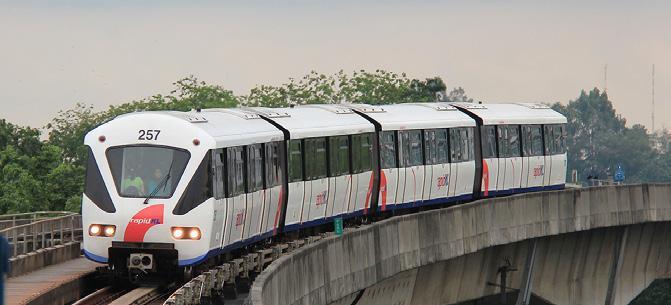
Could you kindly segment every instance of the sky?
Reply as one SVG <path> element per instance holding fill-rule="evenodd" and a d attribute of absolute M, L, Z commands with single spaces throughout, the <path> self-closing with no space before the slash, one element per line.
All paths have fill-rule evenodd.
<path fill-rule="evenodd" d="M 617 111 L 625 117 L 630 125 L 639 123 L 651 128 L 651 68 L 655 65 L 655 103 L 656 129 L 671 126 L 671 2 L 657 1 L 415 1 L 346 0 L 202 1 L 58 1 L 0 1 L 0 117 L 17 124 L 42 128 L 62 110 L 71 108 L 79 102 L 93 105 L 96 110 L 160 93 L 169 94 L 173 82 L 189 75 L 244 95 L 258 84 L 278 85 L 314 70 L 323 73 L 364 69 L 403 72 L 414 78 L 442 77 L 449 88 L 462 86 L 470 97 L 485 102 L 567 102 L 586 90 L 605 87 L 603 67 L 607 65 L 607 91 Z"/>

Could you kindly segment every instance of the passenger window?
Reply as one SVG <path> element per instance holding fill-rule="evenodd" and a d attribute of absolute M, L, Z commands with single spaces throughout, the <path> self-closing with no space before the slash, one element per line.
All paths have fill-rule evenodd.
<path fill-rule="evenodd" d="M 215 199 L 225 198 L 225 181 L 226 181 L 224 168 L 225 158 L 224 149 L 217 149 L 212 151 L 212 162 L 214 170 L 214 177 L 213 182 L 214 186 L 213 189 Z"/>
<path fill-rule="evenodd" d="M 508 137 L 509 145 L 508 147 L 509 151 L 509 157 L 519 157 L 521 156 L 520 145 L 521 147 L 520 142 L 519 125 L 509 125 L 508 127 L 508 131 L 509 139 Z"/>
<path fill-rule="evenodd" d="M 448 134 L 447 129 L 435 129 L 436 141 L 436 160 L 437 164 L 442 164 L 449 162 L 448 154 L 449 156 L 448 138 Z"/>
<path fill-rule="evenodd" d="M 264 189 L 263 176 L 263 167 L 262 148 L 262 144 L 255 144 L 247 146 L 247 176 L 248 180 L 247 183 L 249 192 L 253 192 Z"/>
<path fill-rule="evenodd" d="M 545 125 L 543 126 L 544 138 L 544 152 L 545 156 L 554 154 L 557 149 L 555 146 L 554 127 L 554 125 Z"/>
<path fill-rule="evenodd" d="M 372 136 L 371 132 L 366 134 L 351 135 L 352 166 L 352 173 L 359 173 L 371 170 L 372 166 Z"/>
<path fill-rule="evenodd" d="M 370 171 L 372 168 L 372 133 L 363 134 L 358 136 L 361 138 L 361 144 L 360 149 L 361 153 L 360 166 L 359 168 L 361 172 Z"/>
<path fill-rule="evenodd" d="M 326 138 L 312 138 L 304 140 L 305 146 L 305 174 L 307 180 L 311 180 L 323 178 L 327 176 L 326 147 Z"/>
<path fill-rule="evenodd" d="M 334 137 L 329 137 L 329 150 L 330 158 L 329 175 L 332 177 L 350 174 L 349 161 L 349 141 L 348 136 L 338 136 Z"/>
<path fill-rule="evenodd" d="M 295 182 L 303 180 L 303 174 L 302 151 L 302 145 L 301 140 L 290 140 L 288 150 L 289 178 L 289 182 Z"/>
<path fill-rule="evenodd" d="M 567 149 L 566 144 L 566 126 L 565 124 L 555 125 L 555 130 L 554 130 L 556 141 L 555 146 L 557 149 L 556 154 L 561 154 L 566 153 Z"/>
<path fill-rule="evenodd" d="M 454 163 L 461 162 L 463 151 L 462 153 L 461 140 L 461 135 L 458 128 L 451 128 L 450 130 L 449 128 L 450 142 L 450 159 L 452 163 Z"/>
<path fill-rule="evenodd" d="M 238 147 L 231 147 L 227 148 L 227 178 L 228 186 L 227 184 L 228 196 L 229 198 L 245 193 L 245 180 L 244 151 L 242 146 Z"/>
<path fill-rule="evenodd" d="M 523 142 L 522 144 L 524 156 L 543 156 L 543 146 L 541 130 L 541 125 L 522 125 Z"/>
<path fill-rule="evenodd" d="M 402 166 L 405 167 L 423 165 L 423 160 L 422 137 L 421 130 L 410 130 L 408 131 L 402 131 L 398 133 L 401 134 L 402 155 Z"/>
<path fill-rule="evenodd" d="M 272 142 L 265 144 L 265 163 L 266 167 L 265 171 L 266 179 L 266 188 L 271 188 L 280 185 L 282 180 L 282 174 L 280 164 L 280 148 L 281 142 Z"/>
<path fill-rule="evenodd" d="M 427 165 L 437 164 L 437 151 L 436 134 L 436 130 L 425 130 L 424 142 L 426 161 Z"/>
<path fill-rule="evenodd" d="M 397 167 L 396 162 L 397 157 L 396 154 L 396 135 L 395 131 L 384 131 L 380 133 L 380 148 L 381 164 L 381 168 L 385 169 Z"/>
<path fill-rule="evenodd" d="M 488 126 L 481 126 L 481 140 L 482 144 L 483 158 L 495 158 L 497 155 L 496 147 L 496 143 L 495 126 L 490 125 Z"/>
<path fill-rule="evenodd" d="M 450 155 L 452 163 L 474 160 L 474 130 L 471 126 L 467 128 L 455 128 L 449 129 L 450 139 Z"/>

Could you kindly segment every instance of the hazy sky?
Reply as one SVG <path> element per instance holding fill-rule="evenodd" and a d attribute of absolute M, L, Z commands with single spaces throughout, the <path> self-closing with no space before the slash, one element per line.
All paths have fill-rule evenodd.
<path fill-rule="evenodd" d="M 77 102 L 93 104 L 98 109 L 159 93 L 168 93 L 174 81 L 191 74 L 209 83 L 218 84 L 244 95 L 256 84 L 279 84 L 313 70 L 325 73 L 381 68 L 421 78 L 441 75 L 449 87 L 462 86 L 471 97 L 488 102 L 565 102 L 578 96 L 581 89 L 604 86 L 604 65 L 608 63 L 608 92 L 616 107 L 631 123 L 641 123 L 651 127 L 651 65 L 656 64 L 656 127 L 671 126 L 671 2 L 615 1 L 558 1 L 554 3 L 542 1 L 305 1 L 294 0 L 222 2 L 164 1 L 60 1 L 22 1 L 4 2 L 0 1 L 0 117 L 19 124 L 42 127 L 62 109 L 71 108 Z"/>

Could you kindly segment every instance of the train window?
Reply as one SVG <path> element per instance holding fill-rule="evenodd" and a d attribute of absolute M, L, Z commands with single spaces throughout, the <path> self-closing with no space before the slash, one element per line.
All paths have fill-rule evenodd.
<path fill-rule="evenodd" d="M 497 155 L 496 144 L 495 126 L 491 125 L 486 126 L 481 126 L 481 136 L 482 146 L 483 158 L 496 158 Z"/>
<path fill-rule="evenodd" d="M 224 172 L 225 155 L 223 149 L 217 149 L 212 152 L 212 162 L 214 178 L 213 181 L 213 189 L 215 199 L 225 198 L 225 177 Z"/>
<path fill-rule="evenodd" d="M 265 144 L 265 160 L 266 168 L 265 172 L 266 176 L 266 188 L 271 188 L 280 185 L 282 180 L 282 173 L 280 163 L 280 148 L 281 142 L 272 142 Z"/>
<path fill-rule="evenodd" d="M 545 149 L 544 154 L 547 155 L 553 155 L 556 150 L 555 146 L 554 129 L 554 125 L 544 125 L 543 128 Z"/>
<path fill-rule="evenodd" d="M 520 142 L 519 125 L 500 125 L 497 127 L 499 139 L 499 157 L 504 158 L 517 157 L 521 157 L 520 146 Z"/>
<path fill-rule="evenodd" d="M 161 146 L 137 145 L 139 146 L 127 146 L 108 148 L 106 155 L 119 196 L 135 198 L 145 197 L 154 192 L 154 198 L 170 198 L 174 191 L 182 175 L 190 157 L 189 153 L 185 150 Z"/>
<path fill-rule="evenodd" d="M 385 169 L 397 167 L 396 162 L 396 135 L 395 131 L 384 131 L 379 134 L 380 142 L 380 150 L 381 164 L 381 168 Z"/>
<path fill-rule="evenodd" d="M 88 157 L 86 169 L 84 191 L 85 195 L 96 205 L 105 212 L 112 213 L 116 212 L 116 210 L 110 196 L 103 179 L 96 161 L 95 157 L 91 148 L 87 146 L 88 150 Z"/>
<path fill-rule="evenodd" d="M 433 129 L 431 130 L 426 130 L 424 138 L 425 140 L 425 150 L 426 164 L 442 164 L 448 162 L 448 150 L 447 129 Z"/>
<path fill-rule="evenodd" d="M 436 148 L 437 150 L 436 157 L 437 155 L 436 162 L 440 164 L 448 163 L 449 161 L 448 133 L 447 129 L 437 129 L 436 132 Z"/>
<path fill-rule="evenodd" d="M 364 134 L 351 135 L 351 145 L 352 173 L 359 173 L 369 171 L 372 169 L 372 133 L 368 133 Z"/>
<path fill-rule="evenodd" d="M 401 162 L 403 167 L 415 166 L 422 165 L 424 161 L 423 159 L 422 136 L 422 130 L 409 130 L 399 132 L 401 139 L 401 153 L 402 151 Z"/>
<path fill-rule="evenodd" d="M 323 178 L 327 176 L 326 139 L 322 137 L 323 138 L 313 138 L 304 140 L 305 150 L 305 175 L 307 180 L 311 180 Z"/>
<path fill-rule="evenodd" d="M 204 157 L 182 195 L 176 205 L 173 211 L 173 214 L 178 215 L 184 215 L 204 202 L 208 199 L 213 197 L 212 190 L 212 177 L 211 154 L 209 153 Z"/>
<path fill-rule="evenodd" d="M 290 140 L 288 150 L 289 178 L 289 182 L 303 181 L 303 172 L 302 149 L 302 144 L 301 140 Z"/>
<path fill-rule="evenodd" d="M 524 156 L 543 156 L 543 146 L 541 130 L 541 125 L 522 125 L 522 144 L 523 152 Z"/>
<path fill-rule="evenodd" d="M 425 150 L 424 152 L 426 159 L 426 164 L 428 165 L 437 164 L 437 159 L 436 130 L 424 130 L 424 146 Z"/>
<path fill-rule="evenodd" d="M 261 190 L 264 188 L 263 177 L 263 167 L 262 144 L 254 144 L 252 145 L 248 145 L 246 150 L 247 152 L 247 175 L 246 173 L 247 180 L 248 192 L 253 192 Z"/>
<path fill-rule="evenodd" d="M 227 171 L 227 196 L 230 198 L 245 193 L 245 157 L 244 150 L 242 146 L 232 147 L 227 148 L 227 161 L 226 165 Z"/>
<path fill-rule="evenodd" d="M 554 125 L 553 132 L 555 149 L 554 154 L 561 154 L 566 153 L 566 125 L 562 124 L 556 124 L 558 125 Z"/>
<path fill-rule="evenodd" d="M 462 128 L 455 128 L 449 129 L 450 141 L 450 155 L 452 163 L 474 160 L 474 129 L 471 127 L 464 127 Z"/>
<path fill-rule="evenodd" d="M 346 175 L 350 173 L 349 151 L 349 140 L 348 136 L 337 136 L 335 137 L 330 137 L 329 140 L 330 166 L 330 170 L 329 172 L 331 177 L 337 176 Z"/>

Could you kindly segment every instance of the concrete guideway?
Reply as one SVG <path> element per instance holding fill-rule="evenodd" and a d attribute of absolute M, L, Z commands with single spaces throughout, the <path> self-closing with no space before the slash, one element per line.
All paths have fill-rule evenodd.
<path fill-rule="evenodd" d="M 642 184 L 599 187 L 527 194 L 501 198 L 488 199 L 440 210 L 435 210 L 392 218 L 347 233 L 340 237 L 331 237 L 281 258 L 273 263 L 258 276 L 252 287 L 250 298 L 254 305 L 285 304 L 328 304 L 349 296 L 397 274 L 477 252 L 484 249 L 547 236 L 619 226 L 626 226 L 654 222 L 671 221 L 671 184 Z M 608 284 L 608 289 L 625 290 L 618 284 Z M 609 299 L 610 304 L 621 304 L 622 299 Z M 615 266 L 624 264 L 618 259 Z"/>

